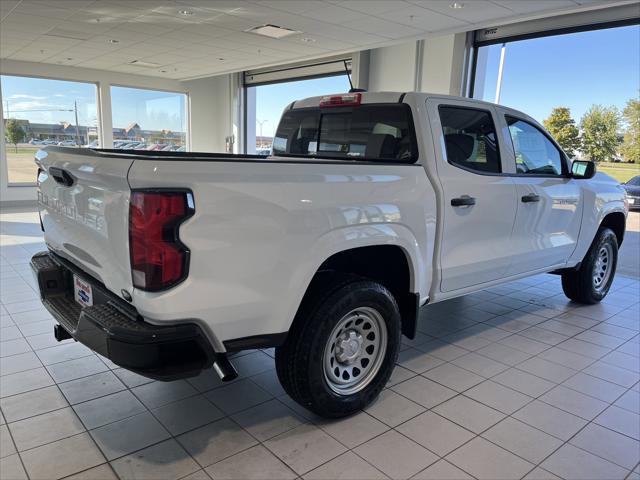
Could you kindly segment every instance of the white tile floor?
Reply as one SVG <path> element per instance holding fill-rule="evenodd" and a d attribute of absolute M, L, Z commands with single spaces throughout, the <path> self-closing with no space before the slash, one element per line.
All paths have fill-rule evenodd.
<path fill-rule="evenodd" d="M 342 421 L 324 421 L 297 406 L 286 396 L 276 380 L 271 351 L 248 351 L 234 358 L 242 377 L 224 386 L 211 371 L 196 378 L 169 383 L 154 382 L 119 368 L 72 340 L 58 343 L 52 337 L 53 320 L 38 301 L 27 264 L 32 254 L 44 248 L 36 214 L 6 211 L 1 215 L 0 358 L 0 477 L 4 480 L 32 478 L 260 479 L 366 479 L 399 478 L 436 479 L 498 479 L 505 478 L 626 479 L 640 480 L 640 364 L 639 351 L 640 283 L 637 278 L 618 276 L 606 301 L 590 308 L 569 303 L 562 294 L 557 276 L 541 275 L 426 308 L 422 313 L 418 338 L 404 343 L 395 374 L 377 402 L 364 412 Z"/>

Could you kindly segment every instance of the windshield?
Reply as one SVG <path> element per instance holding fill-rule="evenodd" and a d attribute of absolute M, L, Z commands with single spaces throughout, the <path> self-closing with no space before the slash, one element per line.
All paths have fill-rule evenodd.
<path fill-rule="evenodd" d="M 640 186 L 640 175 L 634 177 L 625 183 L 628 185 L 636 186 Z"/>
<path fill-rule="evenodd" d="M 305 156 L 335 159 L 376 161 L 388 161 L 402 163 L 414 163 L 418 157 L 414 128 L 409 106 L 404 104 L 384 104 L 382 105 L 362 105 L 354 107 L 322 108 L 304 108 L 285 112 L 281 120 L 273 142 L 273 155 Z"/>

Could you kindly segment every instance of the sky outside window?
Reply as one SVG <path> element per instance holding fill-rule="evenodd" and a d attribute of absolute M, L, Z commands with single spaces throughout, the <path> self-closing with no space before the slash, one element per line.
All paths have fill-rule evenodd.
<path fill-rule="evenodd" d="M 262 122 L 262 136 L 273 137 L 284 108 L 293 101 L 308 97 L 337 93 L 349 92 L 350 87 L 349 80 L 345 74 L 336 76 L 274 84 L 255 87 L 256 91 L 256 135 L 260 135 L 261 130 L 259 122 Z"/>
<path fill-rule="evenodd" d="M 132 123 L 138 123 L 142 129 L 151 130 L 169 130 L 184 133 L 186 129 L 185 108 L 186 95 L 178 93 L 120 87 L 111 87 L 113 126 L 117 128 L 125 128 Z"/>
<path fill-rule="evenodd" d="M 78 124 L 85 126 L 97 126 L 96 89 L 95 84 L 36 78 L 3 75 L 1 78 L 2 84 L 3 113 L 5 118 L 28 120 L 32 123 L 58 123 L 65 122 L 75 124 L 74 102 L 77 102 L 78 110 Z"/>
<path fill-rule="evenodd" d="M 548 117 L 554 107 L 565 106 L 570 108 L 573 118 L 579 121 L 583 114 L 594 104 L 614 106 L 621 111 L 629 99 L 639 97 L 640 81 L 640 25 L 630 26 L 553 36 L 507 43 L 500 99 L 500 104 L 523 111 L 541 122 Z M 474 96 L 492 102 L 495 98 L 501 44 L 483 47 L 478 57 L 487 54 L 487 64 L 484 87 L 476 90 Z M 477 77 L 476 86 L 482 87 L 482 79 Z M 478 72 L 482 72 L 479 64 Z"/>

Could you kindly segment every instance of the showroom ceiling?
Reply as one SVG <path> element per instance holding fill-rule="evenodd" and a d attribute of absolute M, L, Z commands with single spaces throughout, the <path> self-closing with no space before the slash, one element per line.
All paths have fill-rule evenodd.
<path fill-rule="evenodd" d="M 510 22 L 574 12 L 632 2 L 596 0 L 458 0 L 253 0 L 194 0 L 174 1 L 152 0 L 111 1 L 63 0 L 0 0 L 0 58 L 84 67 L 177 79 L 187 79 L 313 58 L 382 46 L 439 33 L 467 31 Z M 266 24 L 287 28 L 294 32 L 281 38 L 270 38 L 246 31 Z M 266 28 L 267 32 L 279 35 L 278 29 Z"/>

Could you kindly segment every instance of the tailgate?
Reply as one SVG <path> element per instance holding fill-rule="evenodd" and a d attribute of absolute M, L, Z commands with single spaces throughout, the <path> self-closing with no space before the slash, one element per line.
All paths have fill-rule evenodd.
<path fill-rule="evenodd" d="M 36 162 L 40 168 L 39 178 L 38 200 L 45 240 L 49 248 L 97 279 L 113 292 L 120 296 L 121 288 L 131 292 L 132 285 L 130 265 L 128 230 L 130 189 L 126 177 L 134 158 L 107 157 L 89 149 L 49 147 L 36 153 Z"/>

